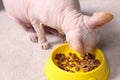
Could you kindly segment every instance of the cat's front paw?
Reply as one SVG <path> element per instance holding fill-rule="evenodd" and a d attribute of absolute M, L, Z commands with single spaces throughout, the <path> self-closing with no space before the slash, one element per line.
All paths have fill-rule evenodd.
<path fill-rule="evenodd" d="M 45 50 L 50 48 L 50 44 L 46 41 L 47 42 L 44 42 L 40 44 L 41 46 L 41 48 Z"/>
<path fill-rule="evenodd" d="M 30 33 L 30 39 L 31 41 L 36 43 L 37 41 L 38 43 L 38 38 L 36 33 Z"/>

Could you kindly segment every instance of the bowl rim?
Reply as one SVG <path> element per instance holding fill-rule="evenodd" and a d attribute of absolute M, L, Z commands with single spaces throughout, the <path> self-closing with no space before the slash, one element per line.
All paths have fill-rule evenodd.
<path fill-rule="evenodd" d="M 61 69 L 56 65 L 55 64 L 53 61 L 52 57 L 54 52 L 55 52 L 55 50 L 63 46 L 68 46 L 68 43 L 65 43 L 61 44 L 54 48 L 51 52 L 50 59 L 52 62 L 52 64 L 57 68 L 55 69 L 59 69 L 59 70 L 64 72 L 68 74 L 75 75 L 82 75 L 80 74 L 85 75 L 96 72 L 98 70 L 103 66 L 105 62 L 105 58 L 102 51 L 98 48 L 95 48 L 95 50 L 98 50 L 100 52 L 103 59 L 102 63 L 95 69 L 88 72 L 74 72 L 76 73 L 68 72 L 66 71 Z M 79 53 L 75 51 L 75 53 L 79 54 Z"/>

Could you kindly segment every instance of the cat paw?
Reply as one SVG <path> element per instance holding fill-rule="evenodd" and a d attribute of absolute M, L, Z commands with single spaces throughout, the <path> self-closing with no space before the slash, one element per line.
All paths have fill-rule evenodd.
<path fill-rule="evenodd" d="M 50 48 L 50 44 L 46 41 L 46 42 L 41 43 L 41 48 L 45 50 Z"/>
<path fill-rule="evenodd" d="M 31 33 L 30 36 L 30 40 L 33 42 L 37 43 L 38 42 L 38 38 L 36 33 Z"/>

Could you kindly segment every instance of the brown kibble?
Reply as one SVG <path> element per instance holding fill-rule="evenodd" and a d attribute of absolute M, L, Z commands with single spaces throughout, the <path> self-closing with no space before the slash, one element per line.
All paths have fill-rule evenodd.
<path fill-rule="evenodd" d="M 75 62 L 79 65 L 82 63 L 79 62 Z"/>
<path fill-rule="evenodd" d="M 62 53 L 57 53 L 55 56 L 56 61 L 57 59 L 57 63 L 58 67 L 66 71 L 71 72 L 75 72 L 69 69 L 71 68 L 75 68 L 75 71 L 79 71 L 81 69 L 85 72 L 91 71 L 92 70 L 96 68 L 101 64 L 99 60 L 97 59 L 95 59 L 95 55 L 93 54 L 88 53 L 84 58 L 84 59 L 81 60 L 78 56 L 74 53 L 69 52 L 67 57 L 66 55 Z"/>
<path fill-rule="evenodd" d="M 100 65 L 100 61 L 97 59 L 96 58 L 95 63 L 98 63 L 96 64 Z"/>
<path fill-rule="evenodd" d="M 73 53 L 69 52 L 69 56 L 72 56 L 72 54 Z"/>
<path fill-rule="evenodd" d="M 70 72 L 70 70 L 68 69 L 64 71 Z"/>
<path fill-rule="evenodd" d="M 99 60 L 95 60 L 94 67 L 97 67 L 101 64 Z"/>
<path fill-rule="evenodd" d="M 75 72 L 71 70 L 68 72 L 70 72 L 74 73 Z"/>
<path fill-rule="evenodd" d="M 73 60 L 76 62 L 79 62 L 80 64 L 81 60 L 81 59 L 77 57 Z"/>
<path fill-rule="evenodd" d="M 71 58 L 69 57 L 65 57 L 69 60 Z"/>
<path fill-rule="evenodd" d="M 62 63 L 58 62 L 57 62 L 58 65 Z"/>
<path fill-rule="evenodd" d="M 82 68 L 86 67 L 85 64 L 80 64 L 79 67 Z"/>
<path fill-rule="evenodd" d="M 57 53 L 55 56 L 56 61 L 57 60 L 61 59 L 60 58 Z"/>
<path fill-rule="evenodd" d="M 88 72 L 89 70 L 89 68 L 87 67 L 81 69 L 85 72 Z"/>
<path fill-rule="evenodd" d="M 64 59 L 65 58 L 65 54 L 61 54 L 61 58 Z"/>
<path fill-rule="evenodd" d="M 77 56 L 76 54 L 72 54 L 72 59 L 75 60 Z"/>
<path fill-rule="evenodd" d="M 70 65 L 74 67 L 76 66 L 73 62 L 73 64 Z"/>
<path fill-rule="evenodd" d="M 65 63 L 69 63 L 69 59 L 65 58 L 64 61 Z"/>
<path fill-rule="evenodd" d="M 69 62 L 75 62 L 73 60 L 69 60 Z"/>
<path fill-rule="evenodd" d="M 63 54 L 59 53 L 58 52 L 55 56 L 56 61 L 57 60 L 60 60 Z"/>
<path fill-rule="evenodd" d="M 58 67 L 64 70 L 64 66 L 58 65 Z"/>
<path fill-rule="evenodd" d="M 71 68 L 75 67 L 75 64 L 68 64 L 68 67 Z"/>
<path fill-rule="evenodd" d="M 68 68 L 72 68 L 74 66 L 68 65 Z"/>
<path fill-rule="evenodd" d="M 93 59 L 91 59 L 90 63 L 91 65 L 95 63 L 95 60 Z"/>
<path fill-rule="evenodd" d="M 84 59 L 87 60 L 89 59 L 88 56 L 85 56 Z"/>
<path fill-rule="evenodd" d="M 67 68 L 64 68 L 65 71 L 71 71 Z"/>
<path fill-rule="evenodd" d="M 68 65 L 66 64 L 61 65 L 64 67 L 65 67 Z"/>
<path fill-rule="evenodd" d="M 86 61 L 91 62 L 92 59 L 89 59 Z"/>
<path fill-rule="evenodd" d="M 79 71 L 80 69 L 77 65 L 75 68 L 76 71 Z"/>
<path fill-rule="evenodd" d="M 87 55 L 89 59 L 95 59 L 95 55 L 90 53 L 87 54 L 89 55 Z"/>
<path fill-rule="evenodd" d="M 82 62 L 80 63 L 86 64 L 87 62 L 87 60 L 82 60 Z"/>

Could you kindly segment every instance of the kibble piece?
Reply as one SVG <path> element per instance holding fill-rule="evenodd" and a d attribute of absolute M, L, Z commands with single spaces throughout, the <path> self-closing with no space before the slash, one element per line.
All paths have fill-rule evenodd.
<path fill-rule="evenodd" d="M 85 56 L 84 59 L 87 60 L 89 59 L 88 56 Z"/>
<path fill-rule="evenodd" d="M 92 59 L 89 59 L 86 61 L 91 62 Z"/>
<path fill-rule="evenodd" d="M 69 62 L 75 62 L 73 60 L 69 60 Z"/>
<path fill-rule="evenodd" d="M 72 56 L 72 54 L 73 53 L 69 52 L 69 56 Z"/>
<path fill-rule="evenodd" d="M 72 68 L 76 65 L 68 64 L 68 66 L 67 64 L 68 68 Z"/>
<path fill-rule="evenodd" d="M 55 57 L 56 60 L 59 60 L 60 56 L 59 58 L 58 54 L 56 54 Z"/>
<path fill-rule="evenodd" d="M 64 61 L 65 63 L 69 63 L 69 59 L 65 58 Z"/>
<path fill-rule="evenodd" d="M 77 55 L 76 54 L 72 54 L 72 58 L 75 59 L 76 59 Z"/>
<path fill-rule="evenodd" d="M 61 58 L 64 59 L 65 58 L 65 54 L 61 54 Z"/>
<path fill-rule="evenodd" d="M 65 57 L 69 60 L 71 58 L 69 57 Z"/>
<path fill-rule="evenodd" d="M 75 72 L 71 70 L 68 72 L 70 72 L 74 73 Z"/>
<path fill-rule="evenodd" d="M 57 63 L 58 65 L 61 64 L 59 61 Z"/>
<path fill-rule="evenodd" d="M 68 67 L 71 68 L 75 67 L 77 65 L 73 63 L 72 64 L 68 64 Z"/>
<path fill-rule="evenodd" d="M 64 68 L 65 71 L 71 71 L 67 68 Z"/>
<path fill-rule="evenodd" d="M 68 68 L 72 68 L 72 66 L 70 65 L 68 65 Z"/>
<path fill-rule="evenodd" d="M 91 65 L 95 63 L 95 60 L 93 59 L 91 59 L 90 63 Z"/>
<path fill-rule="evenodd" d="M 71 65 L 74 67 L 77 65 L 73 63 Z"/>
<path fill-rule="evenodd" d="M 88 72 L 89 70 L 89 68 L 87 67 L 81 69 L 85 72 Z"/>
<path fill-rule="evenodd" d="M 67 65 L 68 64 L 63 64 L 63 67 L 66 67 Z"/>
<path fill-rule="evenodd" d="M 94 66 L 95 68 L 99 66 L 100 65 L 100 61 L 99 60 L 95 60 Z"/>
<path fill-rule="evenodd" d="M 79 60 L 75 62 L 79 65 L 81 64 L 81 61 L 80 62 Z"/>
<path fill-rule="evenodd" d="M 80 69 L 77 65 L 75 68 L 76 71 L 79 71 Z"/>
<path fill-rule="evenodd" d="M 58 67 L 64 70 L 64 66 L 58 65 Z"/>
<path fill-rule="evenodd" d="M 62 54 L 61 53 L 57 53 L 55 56 L 56 61 L 57 60 L 60 60 L 62 56 Z"/>
<path fill-rule="evenodd" d="M 95 55 L 90 53 L 87 54 L 89 55 L 87 55 L 89 59 L 95 59 Z"/>
<path fill-rule="evenodd" d="M 97 58 L 95 61 L 96 64 L 100 65 L 100 62 Z"/>

